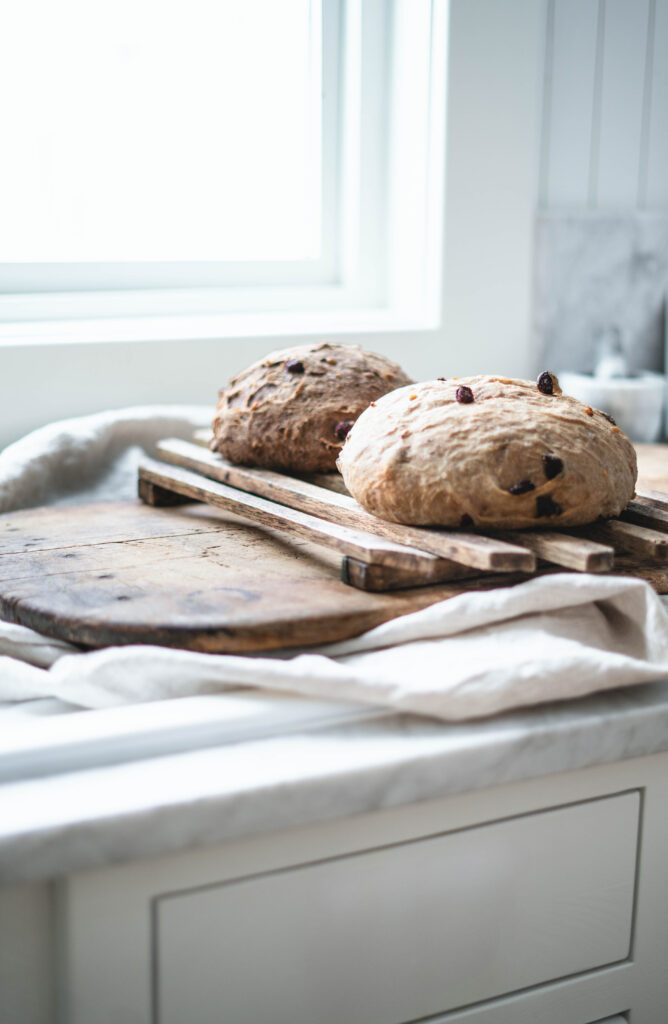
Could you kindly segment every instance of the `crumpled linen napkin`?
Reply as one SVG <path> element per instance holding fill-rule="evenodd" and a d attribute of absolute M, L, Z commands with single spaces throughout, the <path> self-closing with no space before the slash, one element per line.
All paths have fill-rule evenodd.
<path fill-rule="evenodd" d="M 52 503 L 82 503 L 93 500 L 115 500 L 136 495 L 137 463 L 142 450 L 151 454 L 156 441 L 166 437 L 192 438 L 193 430 L 210 425 L 213 410 L 208 406 L 141 406 L 106 412 L 56 422 L 35 430 L 0 452 L 0 513 Z"/>
<path fill-rule="evenodd" d="M 573 574 L 559 574 L 537 578 L 511 588 L 466 594 L 381 625 L 350 641 L 289 655 L 255 657 L 205 654 L 138 645 L 78 653 L 64 645 L 50 647 L 51 666 L 48 670 L 8 658 L 0 659 L 0 700 L 50 696 L 91 708 L 218 692 L 242 685 L 386 707 L 448 720 L 470 719 L 519 707 L 576 697 L 632 683 L 653 681 L 668 675 L 668 616 L 656 594 L 641 580 Z M 25 630 L 25 644 L 32 650 L 37 641 L 31 630 Z"/>
<path fill-rule="evenodd" d="M 149 646 L 116 647 L 87 653 L 19 626 L 0 622 L 0 701 L 11 702 L 53 698 L 89 709 L 215 692 L 244 685 L 386 707 L 452 720 L 478 717 L 522 706 L 570 698 L 625 685 L 658 680 L 668 675 L 668 616 L 659 597 L 641 580 L 571 573 L 535 578 L 514 587 L 465 594 L 384 624 L 352 640 L 315 649 L 258 656 L 209 655 Z M 134 495 L 137 455 L 165 434 L 187 436 L 210 418 L 210 410 L 158 407 L 106 413 L 45 427 L 0 453 L 0 509 L 7 510 L 52 501 L 81 501 Z"/>

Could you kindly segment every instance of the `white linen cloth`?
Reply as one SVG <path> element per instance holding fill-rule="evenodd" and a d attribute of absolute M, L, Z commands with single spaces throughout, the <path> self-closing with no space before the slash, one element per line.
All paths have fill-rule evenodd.
<path fill-rule="evenodd" d="M 149 406 L 122 409 L 55 422 L 32 432 L 0 452 L 0 513 L 52 503 L 81 503 L 94 500 L 112 500 L 136 495 L 137 459 L 142 449 L 151 454 L 156 441 L 166 437 L 191 438 L 195 429 L 211 425 L 212 411 L 209 406 Z"/>
<path fill-rule="evenodd" d="M 449 720 L 473 718 L 541 702 L 566 699 L 625 685 L 653 681 L 668 676 L 668 616 L 655 592 L 641 580 L 561 572 L 512 587 L 465 594 L 379 626 L 354 639 L 321 648 L 259 656 L 213 655 L 136 645 L 82 653 L 66 643 L 51 640 L 21 626 L 0 622 L 0 701 L 11 702 L 52 698 L 88 709 L 215 692 L 242 685 L 388 707 Z M 0 453 L 0 507 L 6 510 L 48 501 L 108 499 L 110 483 L 116 498 L 134 494 L 137 452 L 165 434 L 187 436 L 211 411 L 160 408 L 100 414 L 46 427 Z"/>

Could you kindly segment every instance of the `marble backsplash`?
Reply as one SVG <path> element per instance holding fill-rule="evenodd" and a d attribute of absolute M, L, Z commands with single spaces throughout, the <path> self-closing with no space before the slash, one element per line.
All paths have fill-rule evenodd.
<path fill-rule="evenodd" d="M 536 367 L 551 366 L 555 371 L 572 370 L 587 373 L 593 371 L 598 343 L 604 334 L 617 332 L 630 369 L 664 371 L 665 303 L 668 286 L 668 212 L 540 212 L 536 222 L 533 334 Z"/>

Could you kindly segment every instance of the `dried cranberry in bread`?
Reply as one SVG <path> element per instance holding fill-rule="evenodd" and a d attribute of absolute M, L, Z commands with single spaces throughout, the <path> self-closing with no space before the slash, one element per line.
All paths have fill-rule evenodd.
<path fill-rule="evenodd" d="M 410 378 L 395 364 L 386 358 L 352 345 L 321 343 L 293 347 L 272 353 L 241 372 L 221 392 L 213 424 L 213 447 L 232 462 L 298 472 L 325 472 L 334 470 L 338 454 L 351 427 L 362 411 L 373 401 L 394 389 L 410 383 Z"/>
<path fill-rule="evenodd" d="M 364 508 L 384 519 L 408 524 L 498 528 L 555 527 L 583 524 L 618 514 L 633 496 L 637 472 L 635 451 L 630 441 L 608 416 L 562 393 L 555 375 L 545 371 L 536 382 L 487 376 L 455 380 L 437 380 L 404 387 L 386 396 L 362 414 L 350 432 L 338 462 L 348 490 Z"/>

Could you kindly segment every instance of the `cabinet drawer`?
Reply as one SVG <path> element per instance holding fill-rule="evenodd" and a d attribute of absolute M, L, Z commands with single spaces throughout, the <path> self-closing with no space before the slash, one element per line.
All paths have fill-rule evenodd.
<path fill-rule="evenodd" d="M 157 900 L 154 924 L 156 1018 L 162 1024 L 320 1024 L 398 1024 L 627 958 L 631 935 L 639 796 L 632 792 L 237 880 L 199 890 L 161 895 Z"/>

